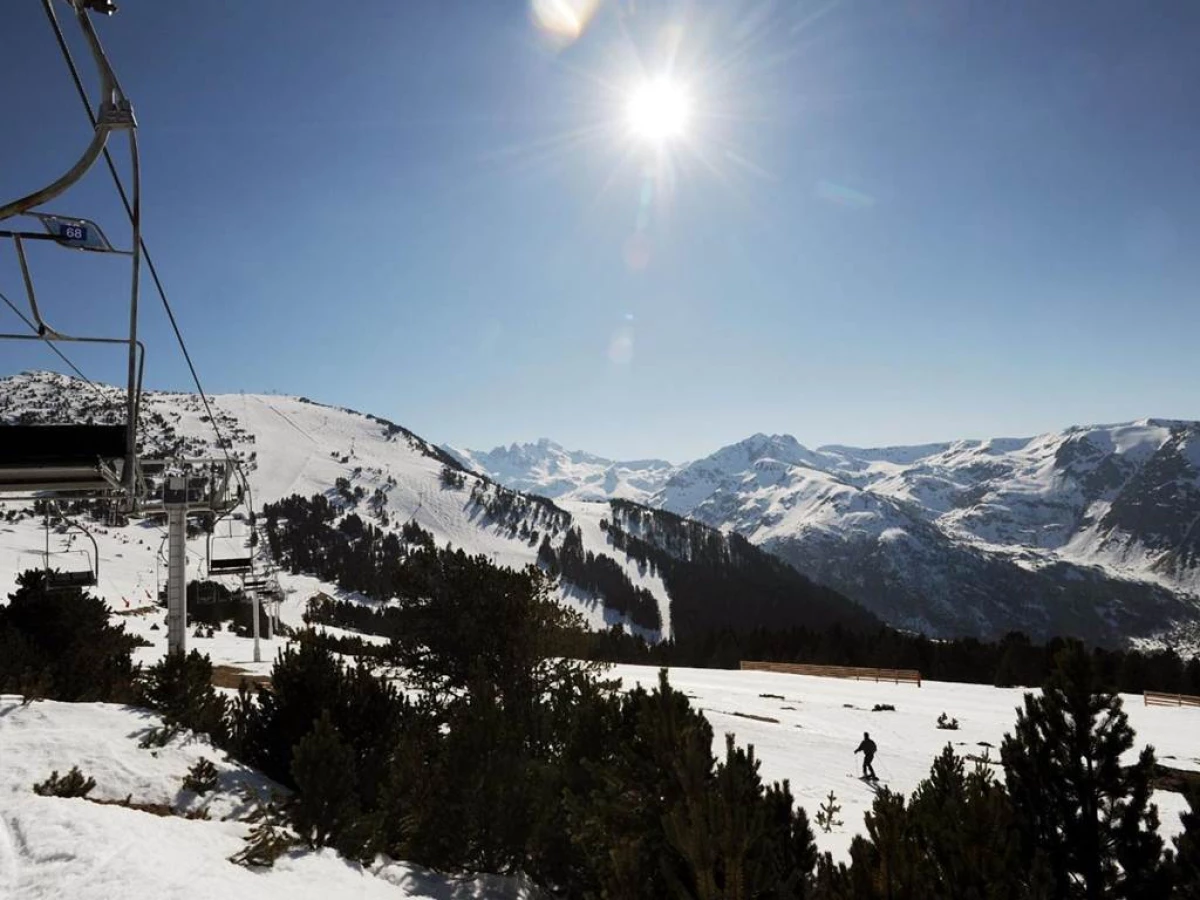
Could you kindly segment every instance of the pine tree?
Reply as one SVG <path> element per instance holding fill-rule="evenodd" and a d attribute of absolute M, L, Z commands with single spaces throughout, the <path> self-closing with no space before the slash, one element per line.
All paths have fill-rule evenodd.
<path fill-rule="evenodd" d="M 203 795 L 217 788 L 219 780 L 219 773 L 213 762 L 202 756 L 189 770 L 183 781 L 183 788 L 199 795 Z"/>
<path fill-rule="evenodd" d="M 1193 787 L 1187 792 L 1189 809 L 1180 815 L 1184 831 L 1174 839 L 1175 853 L 1173 868 L 1174 890 L 1171 896 L 1177 900 L 1200 900 L 1200 789 Z"/>
<path fill-rule="evenodd" d="M 180 654 L 169 654 L 159 662 L 145 670 L 140 682 L 141 699 L 149 706 L 161 713 L 169 733 L 182 727 L 212 736 L 219 741 L 223 740 L 226 703 L 212 686 L 213 667 L 210 659 L 193 649 L 187 656 Z"/>
<path fill-rule="evenodd" d="M 41 697 L 72 702 L 85 701 L 127 702 L 132 696 L 133 667 L 130 654 L 137 641 L 120 626 L 110 625 L 110 610 L 102 600 L 80 589 L 47 591 L 44 572 L 32 569 L 17 576 L 17 588 L 6 605 L 0 605 L 0 692 L 26 692 L 34 688 Z"/>
<path fill-rule="evenodd" d="M 929 777 L 919 784 L 908 803 L 898 794 L 881 790 L 866 818 L 867 836 L 856 836 L 851 845 L 851 866 L 834 865 L 830 857 L 824 857 L 819 866 L 816 895 L 826 900 L 1031 900 L 1049 896 L 1034 889 L 1038 865 L 1023 858 L 1004 788 L 993 779 L 986 764 L 977 764 L 973 772 L 967 772 L 962 759 L 948 745 L 934 762 Z"/>
<path fill-rule="evenodd" d="M 294 750 L 291 771 L 298 790 L 291 817 L 296 831 L 314 847 L 334 844 L 354 823 L 359 811 L 355 786 L 355 762 L 353 750 L 340 736 L 327 711 L 322 713 L 311 732 L 298 742 Z"/>
<path fill-rule="evenodd" d="M 817 824 L 824 832 L 829 833 L 833 828 L 845 824 L 837 817 L 841 809 L 841 805 L 836 802 L 836 795 L 832 789 L 825 802 L 819 806 L 818 811 L 815 816 Z"/>
<path fill-rule="evenodd" d="M 68 798 L 85 797 L 96 785 L 95 779 L 91 777 L 85 777 L 77 766 L 73 766 L 66 776 L 60 777 L 57 770 L 53 771 L 46 781 L 34 785 L 32 790 L 39 795 Z"/>
<path fill-rule="evenodd" d="M 1104 897 L 1151 898 L 1165 895 L 1162 842 L 1157 833 L 1157 810 L 1149 802 L 1154 753 L 1148 746 L 1133 766 L 1122 770 L 1120 755 L 1134 746 L 1134 734 L 1118 696 L 1101 686 L 1091 658 L 1079 645 L 1070 645 L 1057 656 L 1057 667 L 1040 696 L 1027 693 L 1013 733 L 1005 737 L 1001 752 L 1008 788 L 1028 859 L 1042 851 L 1048 864 L 1056 897 L 1079 897 L 1095 900 Z"/>
<path fill-rule="evenodd" d="M 813 836 L 806 815 L 794 812 L 792 796 L 786 783 L 764 789 L 753 748 L 736 748 L 732 734 L 726 735 L 726 757 L 713 772 L 710 748 L 691 741 L 674 768 L 683 793 L 664 821 L 667 838 L 683 865 L 663 867 L 674 896 L 697 900 L 747 900 L 751 898 L 802 898 L 807 896 L 816 853 Z"/>

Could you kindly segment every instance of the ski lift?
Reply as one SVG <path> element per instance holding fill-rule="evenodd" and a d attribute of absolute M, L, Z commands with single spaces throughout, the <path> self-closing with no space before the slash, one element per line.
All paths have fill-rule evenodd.
<path fill-rule="evenodd" d="M 229 520 L 229 536 L 217 538 L 215 534 L 219 517 L 214 523 L 207 542 L 207 562 L 210 575 L 244 575 L 253 573 L 253 556 L 250 547 L 250 535 L 235 536 L 232 516 Z M 214 542 L 220 542 L 215 551 Z"/>
<path fill-rule="evenodd" d="M 99 568 L 99 555 L 98 546 L 93 535 L 81 525 L 68 519 L 64 521 L 65 530 L 80 532 L 90 541 L 92 548 L 91 553 L 86 549 L 72 549 L 73 539 L 68 539 L 67 547 L 53 552 L 50 547 L 50 526 L 48 516 L 45 523 L 46 539 L 45 548 L 40 555 L 44 577 L 43 585 L 47 591 L 61 591 L 94 587 L 98 584 Z"/>
<path fill-rule="evenodd" d="M 0 339 L 13 340 L 102 344 L 126 347 L 128 357 L 124 424 L 57 423 L 0 425 L 0 495 L 39 492 L 44 496 L 74 496 L 123 495 L 131 506 L 136 504 L 139 485 L 136 431 L 144 365 L 144 347 L 137 337 L 138 287 L 141 263 L 140 190 L 136 127 L 131 105 L 121 89 L 90 21 L 89 11 L 104 15 L 114 10 L 108 0 L 74 0 L 72 10 L 99 73 L 100 97 L 96 114 L 89 111 L 93 121 L 93 137 L 81 156 L 63 175 L 42 188 L 10 202 L 0 202 L 0 223 L 24 215 L 37 220 L 41 230 L 1 229 L 0 236 L 12 239 L 22 275 L 31 318 L 25 320 L 34 333 L 0 334 Z M 79 336 L 66 334 L 50 326 L 41 315 L 24 243 L 44 241 L 69 249 L 130 257 L 131 285 L 127 335 L 119 337 Z M 94 222 L 85 219 L 36 211 L 79 181 L 106 150 L 109 136 L 117 130 L 128 134 L 132 176 L 130 198 L 131 250 L 117 250 Z M 59 39 L 63 35 L 50 3 L 45 7 Z"/>

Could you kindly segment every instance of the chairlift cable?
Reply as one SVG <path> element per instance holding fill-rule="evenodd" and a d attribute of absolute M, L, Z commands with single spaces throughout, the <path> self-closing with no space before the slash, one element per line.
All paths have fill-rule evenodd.
<path fill-rule="evenodd" d="M 139 233 L 137 237 L 138 247 L 149 271 L 171 326 L 224 457 L 237 473 L 244 488 L 249 492 L 248 481 L 239 461 L 232 458 L 194 364 L 155 264 L 145 240 Z M 97 124 L 97 118 L 88 99 L 87 93 L 60 25 L 53 11 L 50 0 L 43 0 L 43 6 L 56 38 L 60 51 L 69 70 L 78 95 L 93 129 Z M 104 146 L 103 155 L 109 172 L 128 217 L 132 223 L 136 222 L 137 216 L 108 148 Z"/>
<path fill-rule="evenodd" d="M 98 385 L 90 379 L 56 346 L 55 342 L 43 336 L 42 341 L 71 368 L 74 373 L 107 400 L 109 399 Z M 0 298 L 24 323 L 33 333 L 38 334 L 38 328 L 7 296 L 4 292 L 0 290 Z"/>

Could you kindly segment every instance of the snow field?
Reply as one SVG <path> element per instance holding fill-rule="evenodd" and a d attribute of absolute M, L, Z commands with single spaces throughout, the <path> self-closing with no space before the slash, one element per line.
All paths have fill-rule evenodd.
<path fill-rule="evenodd" d="M 950 742 L 959 756 L 988 754 L 1000 779 L 999 748 L 1005 733 L 1012 731 L 1025 689 L 926 681 L 921 687 L 765 672 L 675 668 L 667 670 L 671 686 L 687 694 L 713 726 L 715 757 L 724 759 L 726 733 L 733 732 L 739 745 L 753 744 L 765 782 L 788 780 L 797 803 L 806 809 L 820 849 L 846 861 L 853 834 L 865 832 L 863 817 L 875 799 L 872 787 L 860 780 L 862 756 L 853 753 L 866 730 L 880 748 L 873 764 L 882 784 L 907 795 L 927 776 L 934 757 Z M 1140 695 L 1121 695 L 1137 740 L 1126 761 L 1131 764 L 1145 743 L 1154 745 L 1159 762 L 1179 769 L 1200 770 L 1200 709 L 1145 707 Z M 1158 806 L 1164 839 L 1180 832 L 1179 813 L 1188 808 L 1181 794 L 1156 790 L 1153 800 Z M 639 684 L 650 690 L 657 685 L 658 668 L 617 664 L 606 675 L 619 678 L 627 689 Z M 815 813 L 832 789 L 836 795 L 844 825 L 826 834 L 815 826 Z M 942 712 L 960 722 L 957 730 L 938 730 L 936 720 Z M 895 712 L 871 712 L 875 704 L 894 704 Z M 748 714 L 778 720 L 772 723 L 743 717 Z"/>

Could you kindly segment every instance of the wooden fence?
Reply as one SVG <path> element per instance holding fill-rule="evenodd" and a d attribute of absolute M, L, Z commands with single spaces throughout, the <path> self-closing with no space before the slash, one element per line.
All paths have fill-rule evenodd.
<path fill-rule="evenodd" d="M 916 670 L 806 664 L 751 661 L 742 661 L 740 665 L 742 670 L 752 670 L 825 677 L 830 677 L 879 682 L 912 683 L 921 686 L 921 673 Z"/>
<path fill-rule="evenodd" d="M 1200 707 L 1200 696 L 1175 693 L 1167 693 L 1144 691 L 1144 706 L 1177 706 Z"/>

